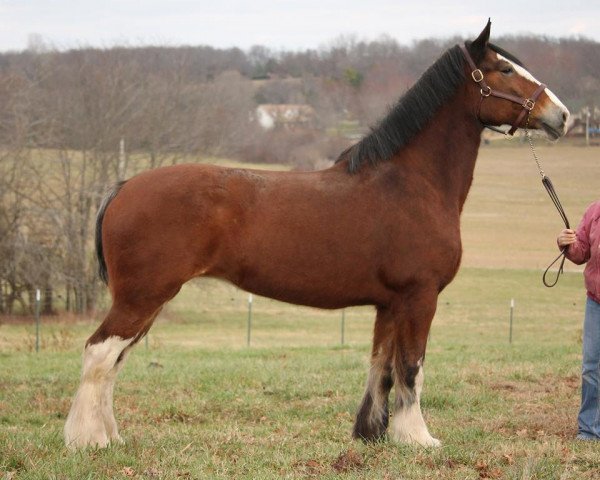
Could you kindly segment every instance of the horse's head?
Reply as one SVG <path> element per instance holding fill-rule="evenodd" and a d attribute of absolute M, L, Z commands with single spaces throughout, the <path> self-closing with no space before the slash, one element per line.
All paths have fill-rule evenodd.
<path fill-rule="evenodd" d="M 468 78 L 476 89 L 478 115 L 481 122 L 487 125 L 512 125 L 511 134 L 518 128 L 526 127 L 544 130 L 550 138 L 557 139 L 565 134 L 569 112 L 560 100 L 543 84 L 533 77 L 520 61 L 507 52 L 489 42 L 491 21 L 487 25 L 476 40 L 467 43 L 463 49 L 469 70 Z"/>

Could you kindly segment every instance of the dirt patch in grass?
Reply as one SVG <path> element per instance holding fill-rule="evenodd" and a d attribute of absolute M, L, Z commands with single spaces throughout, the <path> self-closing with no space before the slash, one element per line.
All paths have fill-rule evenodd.
<path fill-rule="evenodd" d="M 319 478 L 325 474 L 328 469 L 327 465 L 323 464 L 323 463 L 313 459 L 312 459 L 293 462 L 292 467 L 295 473 L 303 476 Z"/>
<path fill-rule="evenodd" d="M 364 460 L 361 454 L 352 448 L 349 449 L 341 453 L 332 465 L 332 468 L 338 473 L 342 473 L 362 468 L 364 464 Z"/>
<path fill-rule="evenodd" d="M 331 463 L 314 459 L 302 460 L 294 462 L 292 466 L 295 474 L 308 477 L 320 478 L 333 470 L 336 474 L 341 474 L 362 469 L 365 465 L 365 461 L 361 453 L 351 447 L 344 451 Z"/>
<path fill-rule="evenodd" d="M 487 424 L 486 429 L 508 435 L 539 440 L 552 436 L 568 440 L 573 438 L 576 434 L 576 418 L 579 401 L 579 396 L 577 391 L 579 387 L 579 378 L 575 375 L 562 376 L 546 374 L 541 376 L 537 382 L 525 381 L 508 381 L 492 383 L 488 387 L 513 406 L 510 415 L 505 415 Z"/>

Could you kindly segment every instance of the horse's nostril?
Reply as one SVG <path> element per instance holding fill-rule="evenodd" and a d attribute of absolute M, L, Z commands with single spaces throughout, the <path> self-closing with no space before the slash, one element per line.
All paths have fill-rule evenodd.
<path fill-rule="evenodd" d="M 563 122 L 566 122 L 568 117 L 567 113 L 565 112 L 563 112 L 562 116 Z"/>

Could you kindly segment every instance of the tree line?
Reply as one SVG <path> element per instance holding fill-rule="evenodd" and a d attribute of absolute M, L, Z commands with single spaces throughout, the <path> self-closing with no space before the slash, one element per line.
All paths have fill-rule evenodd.
<path fill-rule="evenodd" d="M 98 282 L 92 241 L 95 213 L 107 187 L 144 169 L 207 157 L 233 157 L 245 161 L 287 163 L 295 168 L 312 169 L 335 157 L 349 142 L 346 125 L 365 132 L 443 51 L 462 39 L 420 40 L 407 47 L 388 37 L 366 42 L 343 36 L 320 50 L 284 51 L 257 46 L 245 51 L 235 48 L 187 47 L 91 48 L 57 51 L 40 44 L 26 51 L 0 53 L 0 314 L 31 313 L 34 288 L 42 288 L 43 311 L 49 315 L 59 309 L 81 313 L 95 310 L 102 291 Z M 499 38 L 497 43 L 520 58 L 532 73 L 549 85 L 571 110 L 600 105 L 600 50 L 598 43 L 584 38 L 559 39 L 523 36 Z M 301 128 L 264 131 L 253 116 L 258 104 L 307 104 L 316 111 L 313 124 Z"/>

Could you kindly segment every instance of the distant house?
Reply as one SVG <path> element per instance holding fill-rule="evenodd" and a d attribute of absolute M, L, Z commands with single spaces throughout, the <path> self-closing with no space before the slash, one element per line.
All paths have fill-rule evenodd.
<path fill-rule="evenodd" d="M 276 127 L 290 128 L 291 129 L 299 127 L 309 127 L 314 125 L 316 114 L 315 110 L 311 106 L 304 104 L 262 104 L 257 107 L 256 112 L 256 118 L 263 129 L 270 130 Z"/>

